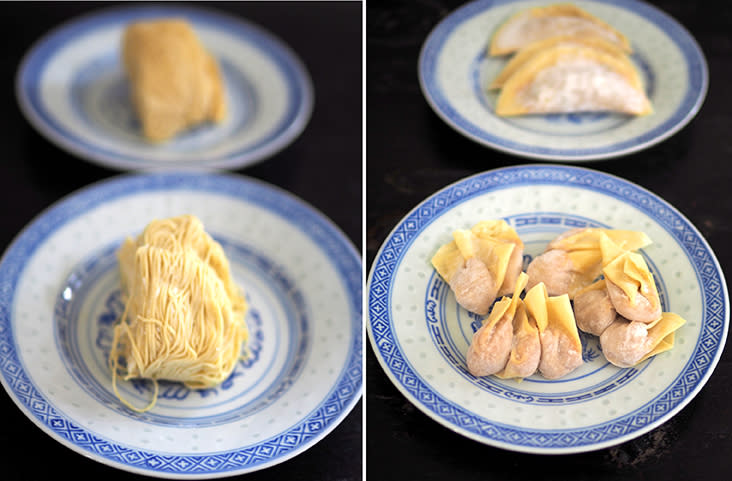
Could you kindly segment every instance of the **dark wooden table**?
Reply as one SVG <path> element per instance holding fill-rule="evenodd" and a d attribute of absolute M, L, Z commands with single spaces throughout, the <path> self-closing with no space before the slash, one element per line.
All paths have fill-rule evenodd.
<path fill-rule="evenodd" d="M 289 44 L 306 64 L 314 83 L 315 105 L 311 120 L 302 135 L 282 151 L 266 161 L 237 172 L 280 186 L 307 201 L 330 217 L 361 250 L 362 239 L 362 5 L 358 2 L 297 2 L 243 3 L 237 2 L 207 5 L 252 21 L 271 31 Z M 111 177 L 119 173 L 81 160 L 59 149 L 37 133 L 21 115 L 15 98 L 14 77 L 22 56 L 35 40 L 63 21 L 110 5 L 89 3 L 28 3 L 0 4 L 0 36 L 4 54 L 0 67 L 0 126 L 2 151 L 0 165 L 0 250 L 5 250 L 17 233 L 36 215 L 61 197 L 92 182 Z M 73 452 L 50 438 L 21 413 L 4 390 L 0 389 L 0 409 L 3 421 L 0 430 L 0 480 L 36 480 L 66 477 L 85 479 L 132 479 L 139 477 L 101 464 Z M 249 480 L 360 480 L 362 476 L 362 404 L 360 400 L 355 408 L 336 429 L 307 451 L 279 465 L 240 477 Z"/>
<path fill-rule="evenodd" d="M 369 479 L 381 480 L 528 480 L 543 479 L 586 480 L 619 479 L 726 479 L 732 472 L 732 412 L 729 408 L 732 359 L 728 349 L 703 390 L 677 415 L 654 431 L 618 446 L 584 454 L 553 456 L 540 456 L 510 452 L 471 441 L 438 424 L 413 406 L 388 380 L 369 345 L 367 349 L 367 415 L 366 466 Z M 499 167 L 536 162 L 504 154 L 473 142 L 450 128 L 431 110 L 420 91 L 417 72 L 419 50 L 428 33 L 439 21 L 464 2 L 456 0 L 368 0 L 367 5 L 367 209 L 366 255 L 368 269 L 387 234 L 409 210 L 440 188 L 469 175 Z M 706 101 L 694 120 L 671 138 L 647 150 L 621 158 L 576 164 L 623 177 L 652 191 L 679 209 L 705 236 L 726 272 L 732 265 L 729 243 L 732 230 L 732 203 L 728 198 L 732 174 L 731 155 L 732 96 L 727 91 L 732 79 L 732 5 L 714 2 L 687 2 L 676 0 L 658 0 L 651 2 L 681 22 L 699 42 L 709 63 L 710 85 Z"/>

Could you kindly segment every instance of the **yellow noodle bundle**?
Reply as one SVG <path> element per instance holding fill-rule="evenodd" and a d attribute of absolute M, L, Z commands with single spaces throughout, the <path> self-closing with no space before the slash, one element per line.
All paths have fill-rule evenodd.
<path fill-rule="evenodd" d="M 126 299 L 125 311 L 114 330 L 114 338 L 109 360 L 112 369 L 115 394 L 129 407 L 140 412 L 154 407 L 156 399 L 143 409 L 135 408 L 120 396 L 116 383 L 118 375 L 121 379 L 144 378 L 153 380 L 157 397 L 157 380 L 163 379 L 182 382 L 191 389 L 209 388 L 219 384 L 230 375 L 241 356 L 241 349 L 249 334 L 245 321 L 247 305 L 242 293 L 231 278 L 228 261 L 221 246 L 206 233 L 200 221 L 195 216 L 186 215 L 151 222 L 137 239 L 127 239 L 118 253 L 123 292 Z"/>
<path fill-rule="evenodd" d="M 227 110 L 223 78 L 216 59 L 207 52 L 190 24 L 184 19 L 157 19 L 132 23 L 125 29 L 122 39 L 122 61 L 130 84 L 131 98 L 142 127 L 142 131 L 146 139 L 152 142 L 160 142 L 168 140 L 187 128 L 206 122 L 220 123 L 225 119 Z"/>

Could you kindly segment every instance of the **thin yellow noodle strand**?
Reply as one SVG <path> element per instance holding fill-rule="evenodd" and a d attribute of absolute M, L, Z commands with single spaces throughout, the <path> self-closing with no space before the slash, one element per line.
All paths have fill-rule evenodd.
<path fill-rule="evenodd" d="M 127 239 L 118 253 L 123 289 L 126 297 L 124 312 L 114 329 L 113 344 L 109 357 L 114 392 L 126 406 L 141 413 L 154 408 L 159 391 L 158 380 L 179 381 L 193 390 L 212 387 L 227 379 L 241 357 L 249 333 L 244 319 L 248 307 L 242 292 L 231 277 L 228 261 L 221 246 L 205 232 L 200 221 L 192 215 L 152 221 L 137 239 Z M 154 386 L 153 400 L 146 406 L 138 409 L 122 397 L 117 388 L 117 377 L 125 380 L 140 378 L 152 379 Z M 120 366 L 119 357 L 125 358 L 125 366 Z"/>

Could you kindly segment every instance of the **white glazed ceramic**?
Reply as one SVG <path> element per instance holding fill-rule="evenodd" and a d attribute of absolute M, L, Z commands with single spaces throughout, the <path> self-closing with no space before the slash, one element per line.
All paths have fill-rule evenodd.
<path fill-rule="evenodd" d="M 567 162 L 614 157 L 647 148 L 670 136 L 689 122 L 699 110 L 706 94 L 708 83 L 708 71 L 703 53 L 691 35 L 671 17 L 651 5 L 633 0 L 597 0 L 572 2 L 615 27 L 628 37 L 634 50 L 631 59 L 639 70 L 654 109 L 654 114 L 640 117 L 600 112 L 596 113 L 538 115 L 512 117 L 497 117 L 494 112 L 498 91 L 488 91 L 487 86 L 506 64 L 509 56 L 491 57 L 485 52 L 492 34 L 510 15 L 528 8 L 545 5 L 546 1 L 478 0 L 460 7 L 435 27 L 424 43 L 419 60 L 419 74 L 422 90 L 429 104 L 442 119 L 459 132 L 480 143 L 516 155 L 539 159 L 553 159 Z"/>
<path fill-rule="evenodd" d="M 72 194 L 45 211 L 19 234 L 0 261 L 0 381 L 21 410 L 39 427 L 61 443 L 82 454 L 115 467 L 152 476 L 179 478 L 202 478 L 226 476 L 260 469 L 283 461 L 304 451 L 336 427 L 360 397 L 362 382 L 361 260 L 349 240 L 323 215 L 290 194 L 262 182 L 237 176 L 176 174 L 125 176 L 98 183 Z M 221 243 L 229 259 L 235 281 L 244 289 L 250 306 L 246 319 L 251 331 L 247 359 L 240 361 L 231 376 L 218 387 L 201 391 L 190 390 L 177 383 L 163 382 L 156 406 L 150 412 L 137 413 L 125 407 L 113 393 L 107 359 L 111 342 L 111 328 L 123 310 L 115 252 L 125 237 L 139 233 L 150 220 L 188 213 L 199 216 L 208 232 Z M 143 380 L 118 383 L 122 395 L 136 406 L 145 406 L 152 397 L 151 384 Z"/>
<path fill-rule="evenodd" d="M 481 442 L 512 450 L 539 453 L 569 453 L 599 449 L 634 438 L 667 421 L 697 394 L 711 374 L 723 350 L 729 323 L 729 306 L 725 280 L 715 256 L 699 232 L 676 209 L 647 190 L 619 178 L 591 170 L 571 167 L 529 165 L 492 170 L 454 183 L 420 203 L 391 232 L 374 260 L 368 280 L 368 332 L 376 355 L 389 378 L 410 401 L 436 421 L 461 434 Z M 575 227 L 595 226 L 645 231 L 654 242 L 642 251 L 656 279 L 664 310 L 677 313 L 688 321 L 677 333 L 675 347 L 632 368 L 620 369 L 608 363 L 600 351 L 597 337 L 582 334 L 584 365 L 560 380 L 550 381 L 537 374 L 520 382 L 489 377 L 476 378 L 467 371 L 465 356 L 472 334 L 480 325 L 480 318 L 457 305 L 453 294 L 429 263 L 437 248 L 451 241 L 453 230 L 469 228 L 480 220 L 502 218 L 515 228 L 525 244 L 525 262 L 543 251 L 549 241 L 562 232 Z"/>

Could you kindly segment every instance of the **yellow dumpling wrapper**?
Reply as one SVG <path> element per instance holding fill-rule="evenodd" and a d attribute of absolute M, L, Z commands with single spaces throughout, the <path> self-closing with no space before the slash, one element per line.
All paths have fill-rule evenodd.
<path fill-rule="evenodd" d="M 501 285 L 506 274 L 508 263 L 515 246 L 513 242 L 504 242 L 488 236 L 478 236 L 470 230 L 456 230 L 453 234 L 453 241 L 442 246 L 433 257 L 431 261 L 434 267 L 448 284 L 455 273 L 464 263 L 469 258 L 476 257 L 482 262 L 493 276 L 497 287 Z"/>
<path fill-rule="evenodd" d="M 148 141 L 157 142 L 168 140 L 181 131 L 204 122 L 220 122 L 225 119 L 227 111 L 223 81 L 217 62 L 204 48 L 190 24 L 183 19 L 161 19 L 133 23 L 124 30 L 122 41 L 122 59 L 130 84 L 131 97 L 145 137 Z"/>
<path fill-rule="evenodd" d="M 572 4 L 556 4 L 543 7 L 531 8 L 514 14 L 497 29 L 491 40 L 488 53 L 493 56 L 511 53 L 520 49 L 534 42 L 559 35 L 570 35 L 576 37 L 600 37 L 613 43 L 626 52 L 632 52 L 629 40 L 621 33 L 602 20 L 586 11 Z"/>
<path fill-rule="evenodd" d="M 596 290 L 606 290 L 606 283 L 605 279 L 599 279 L 576 292 L 575 297 L 588 292 Z"/>
<path fill-rule="evenodd" d="M 510 242 L 523 247 L 523 243 L 515 229 L 508 224 L 505 220 L 501 219 L 497 220 L 489 220 L 481 221 L 471 228 L 471 230 L 477 237 L 486 237 L 507 242 Z"/>
<path fill-rule="evenodd" d="M 654 349 L 642 357 L 639 363 L 656 355 L 669 350 L 673 348 L 675 340 L 675 332 L 672 332 L 669 334 L 658 343 Z"/>
<path fill-rule="evenodd" d="M 513 329 L 514 343 L 507 363 L 503 370 L 495 374 L 496 377 L 503 379 L 516 379 L 520 381 L 525 377 L 519 370 L 521 365 L 533 361 L 526 358 L 526 354 L 519 349 L 520 344 L 524 338 L 528 338 L 531 342 L 535 342 L 539 355 L 541 349 L 539 337 L 539 332 L 535 322 L 528 317 L 524 303 L 520 302 L 517 307 L 513 320 Z M 535 370 L 539 360 L 538 355 L 534 363 L 533 369 Z"/>
<path fill-rule="evenodd" d="M 457 270 L 464 264 L 465 260 L 461 254 L 455 241 L 452 241 L 440 247 L 431 260 L 432 265 L 444 280 L 449 283 Z"/>
<path fill-rule="evenodd" d="M 570 338 L 575 345 L 577 349 L 581 351 L 581 343 L 569 297 L 567 294 L 549 298 L 544 283 L 539 283 L 527 292 L 524 301 L 528 313 L 535 320 L 540 333 L 550 328 L 562 331 Z"/>
<path fill-rule="evenodd" d="M 627 252 L 618 245 L 626 246 L 630 249 L 637 249 L 646 246 L 652 242 L 645 233 L 637 231 L 621 230 L 598 228 L 584 228 L 565 236 L 561 236 L 550 243 L 546 249 L 557 249 L 566 251 L 572 265 L 574 276 L 568 290 L 570 299 L 574 299 L 583 289 L 595 281 L 601 274 L 607 255 L 618 254 Z"/>
<path fill-rule="evenodd" d="M 645 93 L 639 74 L 632 64 L 593 48 L 577 46 L 555 46 L 547 49 L 532 57 L 507 80 L 497 100 L 495 113 L 500 116 L 512 116 L 530 114 L 606 111 L 637 115 L 646 115 L 652 112 L 651 104 Z"/>
<path fill-rule="evenodd" d="M 506 365 L 503 370 L 495 374 L 499 378 L 505 379 L 514 378 L 521 378 L 519 369 L 522 364 L 531 361 L 523 356 L 532 354 L 521 352 L 520 344 L 525 336 L 535 337 L 536 347 L 540 355 L 540 347 L 536 323 L 528 318 L 525 306 L 520 296 L 528 282 L 528 274 L 521 272 L 518 278 L 511 298 L 504 297 L 497 302 L 487 321 L 495 323 L 499 319 L 505 317 L 512 317 L 513 339 L 511 351 Z M 532 366 L 532 371 L 536 371 L 536 366 Z M 538 356 L 534 363 L 538 365 Z"/>
<path fill-rule="evenodd" d="M 673 347 L 675 338 L 675 332 L 686 323 L 686 320 L 674 313 L 668 312 L 664 312 L 661 318 L 649 326 L 648 331 L 648 335 L 649 343 L 652 347 L 650 351 L 640 359 L 639 363 L 653 356 L 669 350 Z"/>
<path fill-rule="evenodd" d="M 547 251 L 554 250 L 560 250 L 565 252 L 571 264 L 572 274 L 566 289 L 570 299 L 574 299 L 580 291 L 592 283 L 602 274 L 602 270 L 605 250 L 612 248 L 620 249 L 621 253 L 626 251 L 619 248 L 613 239 L 622 245 L 634 248 L 645 246 L 651 242 L 647 235 L 642 232 L 623 230 L 590 227 L 566 232 L 553 240 L 547 247 Z"/>
<path fill-rule="evenodd" d="M 576 232 L 554 240 L 549 244 L 548 249 L 558 249 L 569 251 L 584 249 L 596 249 L 600 248 L 605 237 L 624 250 L 637 250 L 649 245 L 653 242 L 644 232 L 627 230 L 598 228 L 585 228 L 576 230 Z"/>
<path fill-rule="evenodd" d="M 601 269 L 602 256 L 600 251 L 596 249 L 587 249 L 583 250 L 577 250 L 566 253 L 571 260 L 575 271 L 582 275 L 579 277 L 586 278 L 591 282 L 595 280 L 599 276 Z"/>
<path fill-rule="evenodd" d="M 522 272 L 518 278 L 512 297 L 507 297 L 505 296 L 495 303 L 488 317 L 483 320 L 483 324 L 490 323 L 494 324 L 503 317 L 513 317 L 516 311 L 518 305 L 522 302 L 520 296 L 528 281 L 528 275 Z"/>
<path fill-rule="evenodd" d="M 498 89 L 502 88 L 506 81 L 528 61 L 534 56 L 543 51 L 551 47 L 558 46 L 584 46 L 597 49 L 624 61 L 629 61 L 624 51 L 615 44 L 600 37 L 587 36 L 587 37 L 567 35 L 559 35 L 553 37 L 542 39 L 527 45 L 519 50 L 508 62 L 503 68 L 490 85 L 488 89 Z"/>
<path fill-rule="evenodd" d="M 637 294 L 642 294 L 651 301 L 658 301 L 658 295 L 657 288 L 653 276 L 648 267 L 644 259 L 640 254 L 633 252 L 625 252 L 606 265 L 603 269 L 604 278 L 610 281 L 619 287 L 627 296 L 631 305 L 635 305 Z"/>

